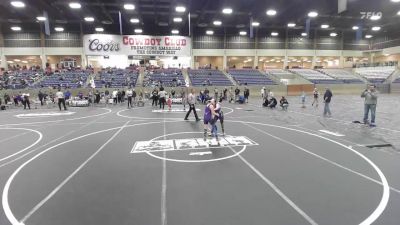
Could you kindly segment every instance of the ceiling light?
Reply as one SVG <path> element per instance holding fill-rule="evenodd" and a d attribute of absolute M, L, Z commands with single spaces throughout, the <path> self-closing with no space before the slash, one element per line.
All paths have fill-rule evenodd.
<path fill-rule="evenodd" d="M 10 63 L 11 64 L 15 62 L 11 61 L 7 61 L 7 63 Z"/>
<path fill-rule="evenodd" d="M 223 23 L 222 22 L 218 20 L 217 20 L 213 22 L 214 25 L 219 26 Z"/>
<path fill-rule="evenodd" d="M 39 16 L 35 18 L 39 21 L 46 21 L 46 17 L 42 16 Z"/>
<path fill-rule="evenodd" d="M 374 31 L 378 31 L 382 28 L 378 26 L 376 26 L 371 28 L 373 32 Z"/>
<path fill-rule="evenodd" d="M 278 32 L 271 32 L 271 36 L 278 36 L 279 35 Z"/>
<path fill-rule="evenodd" d="M 240 31 L 239 34 L 243 36 L 248 34 L 247 33 L 246 31 L 245 31 Z"/>
<path fill-rule="evenodd" d="M 64 31 L 64 28 L 62 27 L 55 27 L 55 31 L 60 32 Z"/>
<path fill-rule="evenodd" d="M 100 27 L 96 27 L 95 30 L 97 32 L 103 32 L 104 30 L 104 28 Z"/>
<path fill-rule="evenodd" d="M 391 1 L 396 3 L 400 2 L 400 0 L 391 0 Z"/>
<path fill-rule="evenodd" d="M 255 27 L 257 27 L 261 24 L 258 22 L 252 22 L 252 26 Z"/>
<path fill-rule="evenodd" d="M 360 28 L 358 26 L 354 26 L 353 25 L 352 30 L 358 30 Z"/>
<path fill-rule="evenodd" d="M 81 4 L 77 2 L 71 2 L 70 4 L 69 2 L 69 7 L 73 9 L 80 9 L 81 8 Z"/>
<path fill-rule="evenodd" d="M 398 10 L 397 15 L 400 15 L 400 11 L 399 12 Z"/>
<path fill-rule="evenodd" d="M 337 35 L 337 33 L 333 33 L 335 32 L 331 33 L 330 34 L 331 37 L 336 37 Z"/>
<path fill-rule="evenodd" d="M 129 20 L 131 21 L 129 22 L 134 23 L 138 23 L 141 21 L 137 18 L 133 18 Z"/>
<path fill-rule="evenodd" d="M 141 29 L 135 29 L 134 32 L 137 33 L 142 33 L 144 31 Z"/>
<path fill-rule="evenodd" d="M 390 56 L 390 54 L 384 54 L 384 56 Z"/>
<path fill-rule="evenodd" d="M 373 21 L 381 19 L 381 15 L 377 14 L 376 15 L 372 15 L 370 18 L 370 20 L 374 20 Z"/>
<path fill-rule="evenodd" d="M 373 37 L 372 35 L 365 35 L 365 38 L 369 39 Z"/>
<path fill-rule="evenodd" d="M 309 17 L 313 18 L 318 16 L 318 13 L 316 11 L 312 11 L 308 13 L 308 17 Z"/>
<path fill-rule="evenodd" d="M 178 30 L 175 29 L 170 32 L 173 34 L 179 34 L 179 30 Z"/>
<path fill-rule="evenodd" d="M 178 6 L 175 8 L 176 12 L 185 12 L 186 10 L 187 9 L 183 6 Z"/>
<path fill-rule="evenodd" d="M 21 61 L 22 63 L 27 64 L 29 62 L 27 61 L 23 60 L 25 61 Z"/>
<path fill-rule="evenodd" d="M 302 35 L 300 36 L 306 37 L 304 36 L 308 36 L 308 34 L 304 32 L 300 34 Z"/>
<path fill-rule="evenodd" d="M 234 11 L 230 8 L 224 8 L 222 11 L 223 14 L 230 14 Z"/>
<path fill-rule="evenodd" d="M 18 59 L 14 59 L 15 62 L 20 62 L 22 60 Z"/>
<path fill-rule="evenodd" d="M 266 14 L 269 16 L 273 16 L 277 14 L 277 11 L 273 9 L 270 9 L 266 11 Z"/>
<path fill-rule="evenodd" d="M 330 27 L 329 26 L 328 24 L 322 24 L 321 27 L 322 29 L 326 29 Z"/>
<path fill-rule="evenodd" d="M 124 9 L 129 10 L 134 10 L 135 9 L 135 5 L 133 4 L 124 4 L 123 8 L 124 6 Z"/>
<path fill-rule="evenodd" d="M 178 17 L 176 17 L 172 19 L 174 20 L 172 21 L 177 22 L 182 22 L 182 18 Z"/>
<path fill-rule="evenodd" d="M 297 25 L 294 23 L 288 23 L 287 26 L 290 27 L 295 27 Z"/>
<path fill-rule="evenodd" d="M 92 17 L 86 17 L 83 19 L 87 22 L 93 22 L 94 20 L 94 18 Z"/>
<path fill-rule="evenodd" d="M 11 1 L 10 4 L 14 7 L 18 8 L 22 8 L 25 7 L 25 3 L 21 1 Z"/>
<path fill-rule="evenodd" d="M 206 33 L 208 35 L 213 35 L 214 33 L 215 32 L 211 30 L 207 30 Z"/>
<path fill-rule="evenodd" d="M 10 30 L 17 31 L 21 31 L 21 27 L 15 26 L 14 26 L 10 28 L 12 29 Z"/>

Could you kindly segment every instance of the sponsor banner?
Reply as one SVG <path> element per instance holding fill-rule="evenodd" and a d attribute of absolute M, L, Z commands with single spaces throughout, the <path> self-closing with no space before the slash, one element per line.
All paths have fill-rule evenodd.
<path fill-rule="evenodd" d="M 205 141 L 201 138 L 178 139 L 168 140 L 143 141 L 136 141 L 130 153 L 153 152 L 173 151 L 182 150 L 186 150 L 203 149 L 212 148 L 233 147 L 246 146 L 259 145 L 247 137 L 243 136 L 227 136 L 225 137 L 220 137 L 219 141 L 221 145 L 218 145 L 214 139 L 208 139 Z"/>
<path fill-rule="evenodd" d="M 191 44 L 191 39 L 183 36 L 158 36 L 136 35 L 114 35 L 94 34 L 83 36 L 83 41 L 84 51 L 86 55 L 125 55 L 134 56 L 138 55 L 159 56 L 190 56 Z"/>

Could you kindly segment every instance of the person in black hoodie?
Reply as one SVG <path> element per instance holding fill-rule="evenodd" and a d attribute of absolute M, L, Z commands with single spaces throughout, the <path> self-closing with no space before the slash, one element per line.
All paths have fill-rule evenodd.
<path fill-rule="evenodd" d="M 250 94 L 250 91 L 247 86 L 246 86 L 244 90 L 244 96 L 246 103 L 248 103 L 248 99 Z"/>
<path fill-rule="evenodd" d="M 269 107 L 272 109 L 276 107 L 277 103 L 277 101 L 275 97 L 271 97 L 270 102 L 268 106 Z"/>
<path fill-rule="evenodd" d="M 152 92 L 152 98 L 151 96 L 152 100 L 152 106 L 157 106 L 158 104 L 158 91 L 155 87 Z"/>
<path fill-rule="evenodd" d="M 324 111 L 323 115 L 325 116 L 329 116 L 330 118 L 331 114 L 331 113 L 329 105 L 331 101 L 331 99 L 333 95 L 330 89 L 328 88 L 330 87 L 326 87 L 326 91 L 324 95 L 324 101 L 325 105 L 324 107 Z"/>
<path fill-rule="evenodd" d="M 44 94 L 40 91 L 42 90 L 39 90 L 38 97 L 42 107 L 44 104 L 43 105 Z"/>

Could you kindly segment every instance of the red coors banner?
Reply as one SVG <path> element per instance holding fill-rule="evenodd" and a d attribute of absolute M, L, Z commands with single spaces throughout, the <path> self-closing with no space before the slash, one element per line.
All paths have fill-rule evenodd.
<path fill-rule="evenodd" d="M 84 50 L 86 55 L 138 55 L 161 56 L 190 56 L 191 44 L 190 38 L 181 36 L 158 36 L 136 35 L 113 35 L 93 34 L 91 35 L 85 35 L 83 39 L 84 41 Z"/>

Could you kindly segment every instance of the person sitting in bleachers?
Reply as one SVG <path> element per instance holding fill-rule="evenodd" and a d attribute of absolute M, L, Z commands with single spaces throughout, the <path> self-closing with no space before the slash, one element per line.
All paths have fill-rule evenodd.
<path fill-rule="evenodd" d="M 287 100 L 283 95 L 282 98 L 280 100 L 280 105 L 283 111 L 284 109 L 286 111 L 288 107 L 289 104 Z"/>

